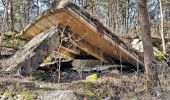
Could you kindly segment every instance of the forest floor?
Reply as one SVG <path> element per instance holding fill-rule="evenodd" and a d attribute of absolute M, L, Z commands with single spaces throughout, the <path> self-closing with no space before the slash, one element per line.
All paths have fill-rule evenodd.
<path fill-rule="evenodd" d="M 146 88 L 146 78 L 143 71 L 138 71 L 131 69 L 122 69 L 124 70 L 116 69 L 108 69 L 103 71 L 97 72 L 87 72 L 81 73 L 82 77 L 76 71 L 71 68 L 61 71 L 60 83 L 57 83 L 57 78 L 58 76 L 55 71 L 49 69 L 51 68 L 40 69 L 34 72 L 27 76 L 23 77 L 16 74 L 11 74 L 6 72 L 0 71 L 0 99 L 5 100 L 55 100 L 54 97 L 61 97 L 61 100 L 64 98 L 66 100 L 72 98 L 77 98 L 74 100 L 159 100 L 170 100 L 170 69 L 165 61 L 163 61 L 159 64 L 161 65 L 158 71 L 159 73 L 160 86 L 155 88 L 154 94 L 150 94 Z M 17 51 L 14 49 L 5 48 L 3 54 L 4 56 L 1 57 L 0 62 L 4 62 L 8 58 L 12 56 L 12 54 Z M 93 81 L 85 79 L 90 75 L 94 75 L 95 73 L 97 76 L 97 80 Z"/>
<path fill-rule="evenodd" d="M 137 73 L 120 74 L 117 70 L 110 70 L 106 72 L 108 73 L 101 76 L 96 80 L 98 81 L 93 81 L 93 82 L 85 80 L 80 80 L 69 82 L 58 83 L 54 82 L 47 82 L 46 80 L 42 81 L 33 79 L 33 77 L 29 76 L 25 77 L 21 77 L 14 74 L 10 74 L 5 72 L 0 72 L 0 98 L 6 100 L 23 100 L 21 99 L 30 100 L 48 100 L 44 98 L 55 96 L 57 91 L 71 91 L 76 94 L 77 99 L 75 100 L 102 100 L 100 99 L 107 100 L 159 100 L 169 100 L 170 98 L 170 81 L 169 77 L 164 79 L 162 77 L 160 81 L 161 82 L 161 86 L 159 88 L 155 88 L 156 94 L 149 94 L 146 88 L 144 75 L 141 73 L 137 74 Z M 41 97 L 44 96 L 45 94 L 45 97 Z M 59 94 L 62 95 L 64 94 Z M 39 99 L 42 98 L 44 99 Z"/>
<path fill-rule="evenodd" d="M 61 98 L 63 98 L 68 99 L 71 94 L 71 97 L 76 97 L 76 99 L 74 100 L 159 100 L 169 100 L 170 98 L 170 69 L 166 67 L 164 67 L 161 71 L 159 75 L 161 85 L 160 86 L 160 87 L 155 88 L 156 94 L 149 94 L 146 88 L 145 79 L 143 72 L 129 71 L 125 70 L 121 71 L 116 69 L 112 69 L 106 70 L 102 72 L 98 72 L 82 73 L 83 77 L 81 78 L 80 79 L 79 74 L 71 69 L 68 69 L 61 72 L 61 79 L 60 83 L 57 83 L 57 79 L 53 79 L 57 77 L 54 77 L 54 72 L 45 72 L 41 70 L 38 70 L 25 77 L 16 75 L 17 74 L 12 74 L 5 72 L 0 71 L 0 98 L 3 100 L 46 100 L 50 98 L 48 97 L 58 97 L 59 94 Z M 97 73 L 98 77 L 96 81 L 92 81 L 86 80 L 86 76 L 91 75 Z M 65 92 L 69 92 L 69 96 L 68 94 L 67 96 Z M 62 95 L 61 91 L 64 91 Z M 56 100 L 54 99 L 49 99 L 52 100 Z M 65 96 L 69 97 L 65 98 Z"/>

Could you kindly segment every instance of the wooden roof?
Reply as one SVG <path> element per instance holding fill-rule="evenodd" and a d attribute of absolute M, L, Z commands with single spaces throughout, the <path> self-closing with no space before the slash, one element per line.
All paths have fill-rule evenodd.
<path fill-rule="evenodd" d="M 115 58 L 134 65 L 136 66 L 138 62 L 142 67 L 143 65 L 143 57 L 139 55 L 135 52 L 129 47 L 113 33 L 105 27 L 103 26 L 101 22 L 94 18 L 83 9 L 79 7 L 73 3 L 69 2 L 64 3 L 62 2 L 56 8 L 50 9 L 48 10 L 38 17 L 29 25 L 21 32 L 22 36 L 27 39 L 31 39 L 36 35 L 46 30 L 55 25 L 60 24 L 67 26 L 69 26 L 71 31 L 73 31 L 77 37 L 81 38 L 81 40 L 77 42 L 75 40 L 71 39 L 70 39 L 73 43 L 86 52 L 99 59 L 106 62 L 111 62 L 112 59 Z"/>

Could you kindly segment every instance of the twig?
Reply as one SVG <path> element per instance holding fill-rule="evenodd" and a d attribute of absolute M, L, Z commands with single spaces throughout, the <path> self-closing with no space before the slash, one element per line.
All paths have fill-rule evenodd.
<path fill-rule="evenodd" d="M 61 38 L 60 43 L 58 47 L 58 52 L 59 52 L 62 45 L 64 33 L 66 28 L 68 24 L 71 20 L 73 17 L 73 15 L 69 20 L 69 22 L 68 20 L 64 27 L 61 33 Z M 61 64 L 61 57 L 59 57 L 58 70 L 58 83 L 60 83 L 60 79 L 61 75 L 60 77 Z"/>

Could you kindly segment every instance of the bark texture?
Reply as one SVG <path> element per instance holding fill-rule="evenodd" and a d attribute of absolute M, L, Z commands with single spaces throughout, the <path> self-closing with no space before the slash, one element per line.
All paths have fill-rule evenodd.
<path fill-rule="evenodd" d="M 144 52 L 144 58 L 145 70 L 147 78 L 147 87 L 149 88 L 153 88 L 151 87 L 157 86 L 158 78 L 157 72 L 156 68 L 157 69 L 155 65 L 157 64 L 154 63 L 155 61 L 153 50 L 152 39 L 151 37 L 150 24 L 148 12 L 147 5 L 147 0 L 138 0 L 138 5 L 139 15 L 139 19 L 140 29 L 142 37 Z"/>

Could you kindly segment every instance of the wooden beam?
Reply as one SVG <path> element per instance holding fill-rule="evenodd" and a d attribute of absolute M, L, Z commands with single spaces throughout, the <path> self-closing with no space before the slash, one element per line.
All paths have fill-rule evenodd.
<path fill-rule="evenodd" d="M 81 49 L 90 54 L 102 61 L 105 62 L 107 62 L 106 58 L 107 59 L 106 57 L 105 59 L 105 55 L 103 55 L 102 51 L 101 51 L 97 48 L 96 48 L 88 43 L 89 42 L 84 41 L 83 39 L 77 42 L 76 42 L 72 39 L 70 37 L 70 42 Z"/>
<path fill-rule="evenodd" d="M 63 58 L 72 60 L 75 59 L 76 55 L 75 54 L 65 50 L 61 48 L 60 51 L 59 49 L 57 53 L 63 57 Z M 62 45 L 62 47 L 63 47 L 63 46 Z M 56 51 L 57 51 L 57 50 L 56 49 Z"/>
<path fill-rule="evenodd" d="M 50 53 L 56 49 L 56 45 L 59 44 L 60 44 L 59 32 L 57 28 L 55 26 L 51 28 L 50 29 L 45 31 L 41 33 L 36 36 L 31 40 L 21 49 L 15 53 L 15 55 L 5 62 L 4 66 L 5 66 L 3 70 L 16 73 L 20 68 L 22 70 L 21 73 L 29 73 L 37 69 L 39 66 L 43 61 Z"/>
<path fill-rule="evenodd" d="M 67 52 L 69 52 L 76 55 L 80 55 L 80 52 L 74 50 L 70 48 L 68 48 L 64 46 L 61 45 L 60 48 L 61 49 Z M 56 52 L 58 50 L 57 48 Z M 59 47 L 58 46 L 58 48 L 59 48 Z"/>
<path fill-rule="evenodd" d="M 74 61 L 73 59 L 72 66 L 76 68 L 73 69 L 80 69 L 84 67 L 90 67 L 91 68 L 97 65 L 100 65 L 101 63 L 101 61 L 99 60 L 94 60 L 88 59 L 84 60 L 80 59 L 75 59 Z"/>

